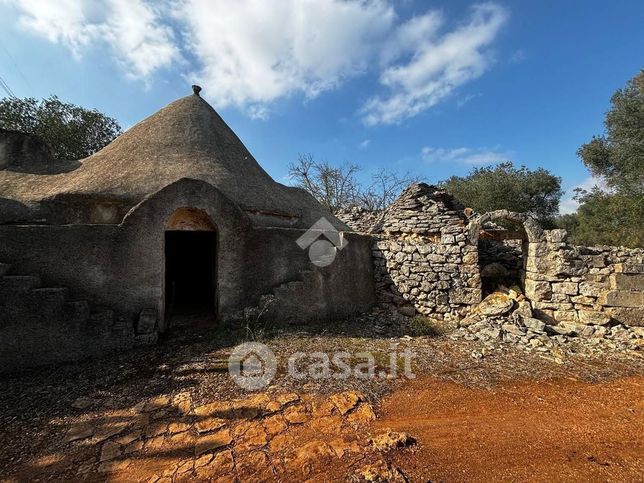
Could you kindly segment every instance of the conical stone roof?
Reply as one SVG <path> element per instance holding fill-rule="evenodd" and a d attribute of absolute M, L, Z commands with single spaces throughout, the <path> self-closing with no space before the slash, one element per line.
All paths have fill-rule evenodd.
<path fill-rule="evenodd" d="M 211 106 L 198 95 L 191 95 L 175 101 L 137 124 L 100 151 L 81 161 L 80 167 L 68 173 L 52 175 L 39 175 L 0 171 L 0 197 L 30 203 L 54 199 L 81 198 L 119 201 L 134 205 L 145 197 L 182 178 L 191 178 L 209 182 L 248 213 L 264 215 L 283 221 L 275 224 L 309 228 L 320 216 L 330 217 L 329 213 L 304 191 L 277 183 L 262 169 L 240 140 Z"/>

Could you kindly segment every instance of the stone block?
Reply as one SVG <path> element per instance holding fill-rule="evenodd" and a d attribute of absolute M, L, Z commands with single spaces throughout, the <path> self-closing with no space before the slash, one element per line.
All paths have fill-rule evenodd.
<path fill-rule="evenodd" d="M 610 285 L 611 289 L 626 290 L 644 291 L 644 274 L 614 273 L 609 276 L 610 281 Z"/>
<path fill-rule="evenodd" d="M 589 282 L 582 282 L 579 286 L 579 291 L 581 295 L 592 297 L 598 297 L 602 291 L 607 287 L 601 283 Z"/>
<path fill-rule="evenodd" d="M 541 333 L 545 330 L 545 323 L 537 319 L 530 317 L 523 317 L 522 322 L 525 327 L 534 332 Z"/>
<path fill-rule="evenodd" d="M 150 334 L 154 331 L 156 326 L 157 316 L 156 310 L 152 309 L 145 309 L 141 311 L 138 321 L 136 325 L 136 333 L 140 335 L 141 334 Z"/>
<path fill-rule="evenodd" d="M 582 323 L 588 325 L 605 325 L 609 323 L 611 319 L 610 315 L 604 312 L 595 311 L 589 310 L 578 310 L 579 321 Z"/>
<path fill-rule="evenodd" d="M 554 319 L 558 321 L 574 322 L 578 320 L 578 316 L 576 311 L 572 310 L 554 310 Z"/>
<path fill-rule="evenodd" d="M 545 230 L 544 233 L 547 241 L 553 243 L 561 243 L 565 241 L 567 234 L 566 230 L 562 229 L 555 229 L 551 230 Z"/>
<path fill-rule="evenodd" d="M 644 327 L 644 307 L 627 308 L 619 307 L 610 307 L 605 310 L 613 319 L 625 325 L 635 327 Z"/>
<path fill-rule="evenodd" d="M 644 273 L 644 263 L 632 263 L 628 262 L 626 263 L 615 264 L 615 272 L 621 273 L 632 274 L 637 274 Z"/>
<path fill-rule="evenodd" d="M 564 321 L 554 326 L 549 327 L 555 332 L 562 335 L 579 335 L 583 332 L 586 327 L 585 325 L 577 323 L 570 321 Z"/>
<path fill-rule="evenodd" d="M 552 295 L 552 289 L 550 283 L 541 281 L 537 281 L 526 279 L 525 284 L 525 293 L 526 297 L 532 300 L 549 300 Z"/>
<path fill-rule="evenodd" d="M 474 305 L 480 303 L 482 297 L 481 290 L 477 288 L 461 288 L 463 289 L 454 290 L 450 292 L 449 297 L 449 301 L 455 304 L 470 305 Z"/>
<path fill-rule="evenodd" d="M 639 308 L 644 307 L 644 292 L 640 292 L 619 290 L 611 290 L 600 295 L 599 302 L 602 305 L 616 307 L 626 307 Z"/>
<path fill-rule="evenodd" d="M 579 294 L 579 284 L 572 282 L 563 282 L 559 283 L 552 283 L 552 291 L 555 293 L 564 294 L 573 296 Z"/>

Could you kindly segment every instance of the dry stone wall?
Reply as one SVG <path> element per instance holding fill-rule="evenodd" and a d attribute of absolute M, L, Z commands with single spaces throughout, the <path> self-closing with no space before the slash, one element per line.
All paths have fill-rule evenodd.
<path fill-rule="evenodd" d="M 565 230 L 544 230 L 528 215 L 502 210 L 481 215 L 472 214 L 445 191 L 422 183 L 409 186 L 385 213 L 366 212 L 354 209 L 339 213 L 338 217 L 353 229 L 371 234 L 377 298 L 382 305 L 394 306 L 406 314 L 462 315 L 478 308 L 482 295 L 479 256 L 483 256 L 485 264 L 491 263 L 496 251 L 504 258 L 497 261 L 502 265 L 518 269 L 529 306 L 529 314 L 566 333 L 601 335 L 609 324 L 620 323 L 629 326 L 644 326 L 644 250 L 619 247 L 582 247 L 569 244 Z M 519 226 L 523 239 L 503 242 L 504 249 L 483 242 L 485 252 L 480 253 L 479 236 L 487 223 L 505 219 Z"/>
<path fill-rule="evenodd" d="M 338 214 L 339 218 L 355 230 L 370 233 L 373 238 L 372 248 L 377 297 L 380 304 L 398 306 L 402 312 L 412 315 L 417 311 L 423 314 L 452 314 L 463 313 L 481 301 L 481 293 L 477 249 L 476 244 L 468 240 L 467 221 L 461 205 L 448 193 L 423 183 L 411 185 L 380 217 L 368 211 L 362 219 L 356 210 Z"/>
<path fill-rule="evenodd" d="M 619 247 L 583 247 L 567 243 L 565 230 L 547 230 L 539 241 L 529 244 L 526 270 L 525 291 L 537 315 L 545 320 L 553 322 L 566 322 L 574 329 L 574 324 L 602 326 L 608 324 L 611 320 L 632 326 L 644 326 L 644 250 Z"/>

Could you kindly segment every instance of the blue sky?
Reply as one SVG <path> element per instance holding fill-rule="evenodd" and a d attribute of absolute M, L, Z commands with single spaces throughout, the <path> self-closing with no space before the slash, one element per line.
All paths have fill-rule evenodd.
<path fill-rule="evenodd" d="M 174 99 L 189 93 L 192 82 L 203 86 L 203 96 L 213 104 L 275 180 L 286 182 L 287 166 L 302 152 L 335 163 L 348 161 L 361 165 L 363 178 L 382 167 L 418 175 L 430 183 L 466 173 L 474 167 L 507 160 L 532 168 L 543 167 L 562 177 L 567 199 L 573 187 L 593 185 L 589 174 L 575 155 L 578 146 L 603 130 L 603 119 L 611 94 L 644 67 L 644 1 L 613 2 L 588 0 L 491 2 L 384 0 L 191 0 L 154 2 L 143 0 L 0 0 L 0 74 L 17 96 L 45 97 L 54 94 L 65 100 L 106 112 L 127 128 Z M 575 205 L 565 198 L 562 211 L 570 211 Z"/>

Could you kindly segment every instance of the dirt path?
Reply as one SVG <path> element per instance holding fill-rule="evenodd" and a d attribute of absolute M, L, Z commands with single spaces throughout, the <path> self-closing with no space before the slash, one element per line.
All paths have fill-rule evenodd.
<path fill-rule="evenodd" d="M 413 452 L 407 450 L 391 455 L 393 462 L 415 481 L 644 481 L 644 376 L 623 378 L 608 382 L 591 384 L 572 379 L 561 379 L 543 382 L 524 382 L 504 383 L 492 389 L 469 388 L 456 384 L 429 378 L 421 378 L 402 386 L 383 402 L 376 427 L 408 432 L 418 439 L 418 448 Z"/>

